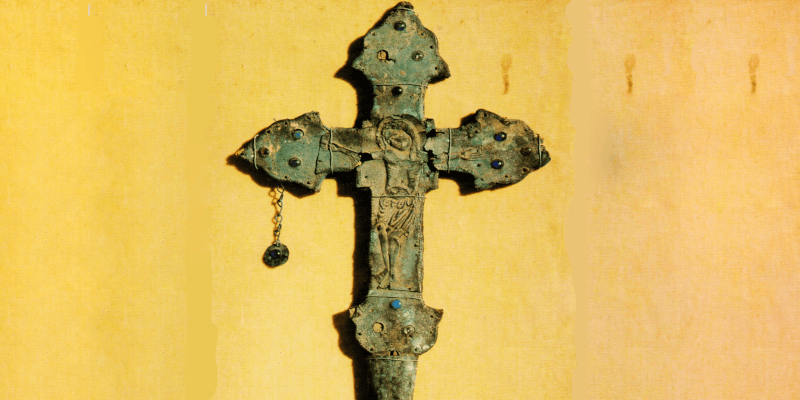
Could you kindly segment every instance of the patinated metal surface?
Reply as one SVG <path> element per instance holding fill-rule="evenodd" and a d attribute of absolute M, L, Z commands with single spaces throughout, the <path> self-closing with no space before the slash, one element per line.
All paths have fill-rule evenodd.
<path fill-rule="evenodd" d="M 369 189 L 372 199 L 369 259 L 371 274 L 368 294 L 365 301 L 350 310 L 351 319 L 355 323 L 357 340 L 370 354 L 368 361 L 374 392 L 379 400 L 412 399 L 418 356 L 430 350 L 435 343 L 443 311 L 426 306 L 422 298 L 423 207 L 426 193 L 438 187 L 439 171 L 472 174 L 477 190 L 519 182 L 529 173 L 543 167 L 550 159 L 540 137 L 522 121 L 507 119 L 482 109 L 476 112 L 474 122 L 455 128 L 436 129 L 432 120 L 424 118 L 424 95 L 430 80 L 449 77 L 448 65 L 439 56 L 437 38 L 423 26 L 410 3 L 402 2 L 389 11 L 383 21 L 365 35 L 363 52 L 352 64 L 369 78 L 375 96 L 370 118 L 359 128 L 326 128 L 315 111 L 292 119 L 275 122 L 240 149 L 236 154 L 278 181 L 294 183 L 318 191 L 323 180 L 329 174 L 357 169 L 357 187 Z"/>
<path fill-rule="evenodd" d="M 275 243 L 267 248 L 264 254 L 263 259 L 264 263 L 272 267 L 279 266 L 285 264 L 288 260 L 289 255 L 289 251 L 287 247 L 280 243 Z"/>

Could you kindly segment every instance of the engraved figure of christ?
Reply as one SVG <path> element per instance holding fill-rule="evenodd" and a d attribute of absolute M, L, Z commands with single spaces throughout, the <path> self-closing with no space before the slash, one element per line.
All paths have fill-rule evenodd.
<path fill-rule="evenodd" d="M 376 135 L 381 151 L 372 154 L 373 160 L 384 162 L 385 172 L 385 187 L 383 196 L 373 197 L 373 224 L 372 241 L 377 236 L 370 259 L 372 266 L 373 277 L 370 289 L 419 290 L 419 280 L 421 273 L 416 261 L 422 258 L 419 255 L 422 238 L 421 220 L 424 196 L 424 191 L 420 192 L 419 187 L 420 177 L 427 154 L 422 152 L 421 138 L 411 132 L 406 132 L 406 125 L 399 121 L 389 124 Z M 411 250 L 407 247 L 410 237 L 413 237 Z M 404 268 L 404 262 L 407 258 L 411 262 Z"/>

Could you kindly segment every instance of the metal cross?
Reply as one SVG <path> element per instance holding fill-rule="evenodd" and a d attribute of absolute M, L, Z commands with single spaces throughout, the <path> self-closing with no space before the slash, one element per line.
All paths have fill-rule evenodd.
<path fill-rule="evenodd" d="M 543 167 L 550 159 L 539 137 L 523 121 L 507 119 L 485 110 L 477 110 L 473 121 L 456 128 L 436 129 L 433 120 L 424 117 L 424 96 L 429 82 L 450 77 L 448 66 L 439 55 L 437 37 L 422 25 L 410 3 L 401 2 L 387 13 L 383 20 L 366 34 L 362 52 L 351 65 L 365 74 L 373 86 L 374 99 L 370 118 L 359 128 L 327 128 L 320 120 L 318 113 L 310 112 L 294 119 L 275 122 L 242 147 L 236 154 L 279 182 L 290 182 L 317 191 L 328 174 L 356 170 L 357 186 L 371 191 L 371 226 L 369 248 L 370 283 L 366 300 L 349 310 L 359 344 L 369 352 L 368 361 L 372 386 L 379 400 L 412 399 L 418 357 L 434 346 L 443 311 L 426 306 L 422 298 L 423 244 L 422 214 L 426 192 L 437 188 L 439 171 L 471 174 L 477 190 L 519 182 L 529 173 Z M 282 255 L 267 252 L 265 262 Z"/>

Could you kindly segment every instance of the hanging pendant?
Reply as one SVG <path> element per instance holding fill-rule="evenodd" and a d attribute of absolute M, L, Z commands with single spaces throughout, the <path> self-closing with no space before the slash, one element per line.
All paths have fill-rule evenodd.
<path fill-rule="evenodd" d="M 283 244 L 278 242 L 268 247 L 263 257 L 263 262 L 267 265 L 271 267 L 275 267 L 280 266 L 284 264 L 288 261 L 289 253 L 288 247 Z"/>

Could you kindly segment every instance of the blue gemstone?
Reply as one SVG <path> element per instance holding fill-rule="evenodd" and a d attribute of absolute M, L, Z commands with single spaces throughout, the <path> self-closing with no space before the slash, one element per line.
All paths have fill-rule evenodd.
<path fill-rule="evenodd" d="M 297 130 L 293 132 L 293 136 L 295 139 L 299 139 L 303 137 L 304 133 L 302 130 Z"/>
<path fill-rule="evenodd" d="M 501 160 L 493 160 L 491 163 L 491 167 L 495 169 L 499 169 L 503 167 L 504 166 L 504 162 Z"/>
<path fill-rule="evenodd" d="M 395 300 L 391 302 L 391 307 L 395 309 L 397 309 L 401 308 L 402 305 L 400 300 Z"/>
<path fill-rule="evenodd" d="M 280 254 L 278 251 L 272 250 L 274 251 L 270 251 L 269 255 L 271 258 L 275 258 L 279 257 L 279 253 Z"/>
<path fill-rule="evenodd" d="M 494 139 L 497 141 L 504 141 L 507 137 L 506 133 L 502 132 L 495 135 L 494 134 Z"/>
<path fill-rule="evenodd" d="M 394 25 L 395 30 L 399 31 L 403 31 L 406 27 L 406 26 L 405 22 L 401 21 L 397 21 Z"/>

